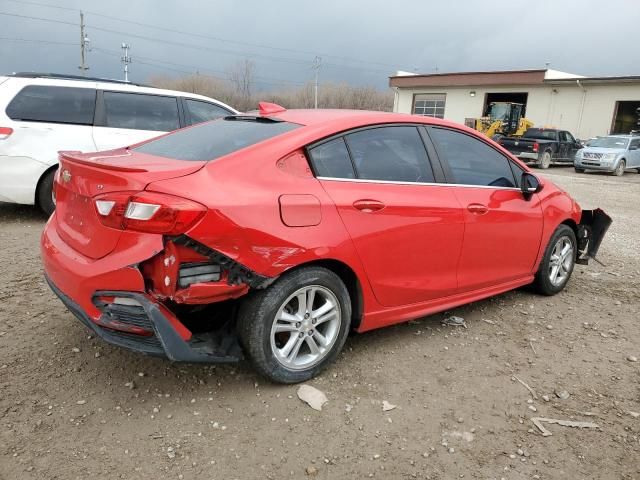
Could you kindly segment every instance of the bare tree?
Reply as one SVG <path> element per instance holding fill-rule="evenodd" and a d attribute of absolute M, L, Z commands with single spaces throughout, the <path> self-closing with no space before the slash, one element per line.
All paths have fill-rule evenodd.
<path fill-rule="evenodd" d="M 229 71 L 229 79 L 238 96 L 242 99 L 243 103 L 250 103 L 252 98 L 252 93 L 255 80 L 255 66 L 253 62 L 247 59 L 246 59 L 235 64 Z"/>
<path fill-rule="evenodd" d="M 215 98 L 241 111 L 255 110 L 259 101 L 266 101 L 276 103 L 287 108 L 313 108 L 314 102 L 313 83 L 308 83 L 301 87 L 269 92 L 261 92 L 257 94 L 253 92 L 254 76 L 254 68 L 253 63 L 245 61 L 236 65 L 235 74 L 226 79 L 202 74 L 196 74 L 180 78 L 157 77 L 150 79 L 149 83 L 158 87 L 195 93 Z M 362 86 L 352 86 L 345 84 L 324 83 L 319 88 L 319 103 L 324 108 L 373 110 L 384 111 L 391 111 L 393 104 L 393 94 L 390 90 L 381 91 L 372 87 Z"/>

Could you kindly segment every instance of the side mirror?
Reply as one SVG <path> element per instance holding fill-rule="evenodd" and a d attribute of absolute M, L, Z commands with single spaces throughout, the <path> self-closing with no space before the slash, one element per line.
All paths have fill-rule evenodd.
<path fill-rule="evenodd" d="M 631 151 L 638 150 L 640 149 L 640 146 L 636 145 L 633 145 L 629 147 L 630 152 Z"/>
<path fill-rule="evenodd" d="M 528 172 L 523 172 L 521 179 L 521 189 L 523 194 L 525 198 L 529 198 L 532 194 L 537 193 L 543 189 L 543 185 L 538 178 L 534 175 Z"/>

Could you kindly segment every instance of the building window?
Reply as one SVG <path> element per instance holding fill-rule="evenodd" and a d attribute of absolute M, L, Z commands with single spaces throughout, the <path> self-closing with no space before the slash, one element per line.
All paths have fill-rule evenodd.
<path fill-rule="evenodd" d="M 413 114 L 440 118 L 444 118 L 444 114 L 446 95 L 444 94 L 419 94 L 414 96 Z"/>

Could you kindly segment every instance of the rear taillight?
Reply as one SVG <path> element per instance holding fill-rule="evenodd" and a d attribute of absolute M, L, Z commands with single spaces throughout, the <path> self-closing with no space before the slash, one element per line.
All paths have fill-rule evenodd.
<path fill-rule="evenodd" d="M 536 141 L 533 145 L 533 152 L 536 153 L 537 153 L 539 149 L 539 145 Z"/>
<path fill-rule="evenodd" d="M 13 133 L 13 129 L 8 127 L 0 127 L 0 140 L 2 140 L 6 139 Z"/>
<path fill-rule="evenodd" d="M 128 192 L 105 194 L 95 198 L 94 203 L 97 214 L 103 224 L 111 228 L 169 235 L 177 235 L 185 232 L 201 218 L 206 211 L 206 207 L 198 203 L 175 196 L 151 192 L 132 193 Z"/>

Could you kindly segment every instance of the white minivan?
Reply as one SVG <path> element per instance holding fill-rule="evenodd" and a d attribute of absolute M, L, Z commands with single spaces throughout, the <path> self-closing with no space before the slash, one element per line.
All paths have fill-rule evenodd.
<path fill-rule="evenodd" d="M 55 200 L 52 194 L 53 179 L 58 165 L 58 150 L 99 151 L 130 145 L 192 124 L 239 113 L 233 108 L 216 100 L 199 95 L 144 86 L 114 80 L 49 74 L 19 73 L 0 77 L 0 202 L 38 205 L 45 213 L 51 214 L 55 207 Z"/>

